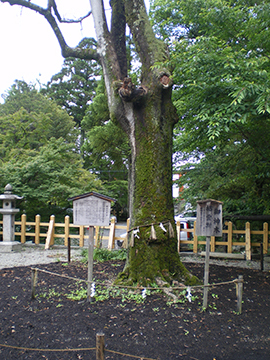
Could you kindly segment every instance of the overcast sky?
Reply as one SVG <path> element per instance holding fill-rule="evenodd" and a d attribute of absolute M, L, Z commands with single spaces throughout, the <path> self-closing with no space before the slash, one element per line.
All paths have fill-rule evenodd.
<path fill-rule="evenodd" d="M 10 88 L 16 79 L 25 81 L 28 83 L 35 83 L 39 82 L 43 84 L 47 83 L 53 75 L 60 71 L 64 60 L 61 54 L 60 48 L 54 34 L 46 20 L 40 15 L 31 10 L 16 5 L 11 6 L 7 3 L 0 3 L 0 47 L 1 51 L 0 60 L 0 102 L 3 102 L 1 95 Z M 62 24 L 62 30 L 69 46 L 76 46 L 83 37 L 94 37 L 94 31 L 92 15 L 80 24 Z M 86 14 L 90 9 L 89 0 L 57 0 L 58 8 L 62 17 L 67 18 L 78 18 Z M 46 7 L 47 0 L 33 0 L 33 2 Z"/>

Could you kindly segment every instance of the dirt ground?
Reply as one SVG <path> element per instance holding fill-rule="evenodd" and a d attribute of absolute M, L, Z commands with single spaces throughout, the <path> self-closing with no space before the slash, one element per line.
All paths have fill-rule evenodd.
<path fill-rule="evenodd" d="M 209 289 L 208 311 L 202 311 L 202 289 L 191 289 L 192 299 L 190 303 L 186 297 L 186 292 L 179 296 L 179 301 L 175 303 L 165 293 L 153 293 L 142 300 L 140 289 L 133 297 L 129 294 L 122 295 L 113 287 L 115 297 L 111 296 L 103 301 L 94 300 L 90 303 L 84 300 L 76 300 L 74 290 L 86 287 L 84 283 L 78 283 L 70 279 L 39 272 L 35 300 L 31 300 L 31 266 L 8 268 L 0 270 L 0 360 L 46 359 L 50 360 L 61 359 L 95 359 L 96 334 L 101 331 L 105 333 L 105 359 L 122 360 L 133 359 L 152 359 L 169 360 L 173 359 L 196 360 L 258 360 L 269 360 L 270 348 L 270 315 L 269 311 L 270 301 L 270 272 L 225 266 L 210 265 L 210 283 L 226 282 L 237 278 L 241 273 L 244 277 L 243 307 L 241 316 L 236 311 L 236 297 L 235 284 L 231 283 Z M 106 297 L 107 292 L 98 290 L 101 286 L 110 284 L 117 274 L 124 266 L 123 262 L 94 263 L 94 275 L 98 297 Z M 83 279 L 87 279 L 87 267 L 79 262 L 64 263 L 57 262 L 50 264 L 42 264 L 35 267 L 55 273 Z M 192 273 L 203 279 L 204 264 L 192 262 L 184 264 Z"/>

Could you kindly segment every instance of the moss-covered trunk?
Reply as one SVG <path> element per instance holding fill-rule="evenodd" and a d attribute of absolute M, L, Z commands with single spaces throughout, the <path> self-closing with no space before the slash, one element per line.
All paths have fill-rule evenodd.
<path fill-rule="evenodd" d="M 158 83 L 154 86 L 152 82 L 151 89 L 141 102 L 132 104 L 134 123 L 134 129 L 129 133 L 131 146 L 133 147 L 132 156 L 132 190 L 130 194 L 132 211 L 131 226 L 134 230 L 129 232 L 129 253 L 128 262 L 122 277 L 127 279 L 131 282 L 138 282 L 144 284 L 154 282 L 156 278 L 160 277 L 168 281 L 174 278 L 183 279 L 187 282 L 191 279 L 180 261 L 177 249 L 177 242 L 175 225 L 172 192 L 172 149 L 173 127 L 176 120 L 176 113 L 171 101 L 171 90 Z M 160 224 L 164 226 L 166 233 Z"/>

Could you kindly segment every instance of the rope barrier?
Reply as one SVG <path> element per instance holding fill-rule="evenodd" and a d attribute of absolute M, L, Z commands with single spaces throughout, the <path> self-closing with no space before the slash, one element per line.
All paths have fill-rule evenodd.
<path fill-rule="evenodd" d="M 4 344 L 0 344 L 0 347 L 4 347 L 9 348 L 20 350 L 29 351 L 33 351 L 50 352 L 54 352 L 79 351 L 83 351 L 96 350 L 96 347 L 90 348 L 81 348 L 69 349 L 71 348 L 65 349 L 45 349 L 39 348 L 41 349 L 35 348 L 31 348 L 15 346 Z"/>
<path fill-rule="evenodd" d="M 47 352 L 66 352 L 73 351 L 71 352 L 78 351 L 85 351 L 96 350 L 96 347 L 88 348 L 81 348 L 69 349 L 71 348 L 65 349 L 45 349 L 39 348 L 41 349 L 35 348 L 31 348 L 15 346 L 4 344 L 0 344 L 0 347 L 4 347 L 19 350 L 28 351 Z M 104 350 L 107 352 L 114 353 L 120 355 L 134 358 L 146 360 L 156 360 L 156 359 L 144 357 L 145 356 L 138 356 L 124 353 L 112 350 L 106 349 Z"/>
<path fill-rule="evenodd" d="M 136 226 L 128 230 L 128 234 L 129 233 L 140 228 L 147 227 L 151 227 L 151 226 L 163 224 L 166 225 L 170 224 L 172 222 L 169 220 L 165 220 L 167 221 L 163 221 L 149 224 L 141 225 Z"/>
<path fill-rule="evenodd" d="M 189 286 L 189 285 L 174 287 L 169 287 L 174 290 L 187 289 L 188 287 L 191 289 L 198 288 L 211 287 L 215 287 L 221 285 L 226 285 L 232 283 L 238 283 L 236 282 L 239 280 L 235 279 L 233 280 L 219 283 L 215 283 L 206 285 L 195 285 Z M 34 270 L 56 276 L 61 277 L 79 282 L 83 282 L 88 283 L 88 280 L 77 278 L 72 277 L 65 275 L 58 274 L 56 273 L 41 269 L 31 267 L 31 270 Z M 130 288 L 134 289 L 141 290 L 145 288 L 148 290 L 165 290 L 163 289 L 167 287 L 151 287 L 135 286 L 131 286 L 115 284 L 112 286 L 122 288 Z M 98 285 L 105 287 L 111 287 L 109 286 L 101 283 Z M 96 280 L 95 283 L 99 283 Z"/>

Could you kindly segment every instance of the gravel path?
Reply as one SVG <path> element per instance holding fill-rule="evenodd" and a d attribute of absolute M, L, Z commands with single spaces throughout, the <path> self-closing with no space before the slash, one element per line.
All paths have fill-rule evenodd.
<path fill-rule="evenodd" d="M 67 249 L 63 247 L 52 248 L 48 250 L 44 250 L 44 246 L 22 246 L 22 249 L 19 251 L 14 251 L 7 253 L 0 253 L 0 269 L 16 267 L 23 266 L 28 266 L 42 264 L 47 264 L 60 261 L 63 262 L 68 261 Z M 79 260 L 83 257 L 81 257 L 82 248 L 75 249 L 71 248 L 71 260 Z"/>
<path fill-rule="evenodd" d="M 8 253 L 0 253 L 0 269 L 24 266 L 28 266 L 42 264 L 47 264 L 60 261 L 63 262 L 68 261 L 67 248 L 59 246 L 52 248 L 48 250 L 44 250 L 44 245 L 36 246 L 23 245 L 21 250 Z M 244 260 L 210 259 L 210 264 L 252 269 L 261 270 L 261 265 L 259 260 L 248 261 Z M 180 258 L 183 263 L 188 262 L 205 263 L 205 258 L 199 255 L 181 255 Z M 81 254 L 82 250 L 81 248 L 71 248 L 71 261 L 79 260 L 82 258 Z M 264 271 L 270 271 L 270 258 L 265 256 L 264 267 Z"/>

